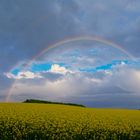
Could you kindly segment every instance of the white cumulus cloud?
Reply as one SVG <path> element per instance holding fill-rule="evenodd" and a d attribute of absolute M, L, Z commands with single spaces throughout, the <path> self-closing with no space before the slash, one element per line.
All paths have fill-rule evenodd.
<path fill-rule="evenodd" d="M 54 64 L 51 66 L 51 70 L 50 68 L 49 72 L 61 74 L 72 73 L 72 71 L 71 71 L 68 69 L 67 69 L 64 67 L 57 64 Z"/>
<path fill-rule="evenodd" d="M 5 73 L 6 76 L 10 79 L 31 79 L 38 78 L 42 78 L 42 76 L 38 73 L 34 73 L 30 71 L 23 71 L 25 72 L 20 72 L 16 75 L 15 75 L 11 73 Z"/>

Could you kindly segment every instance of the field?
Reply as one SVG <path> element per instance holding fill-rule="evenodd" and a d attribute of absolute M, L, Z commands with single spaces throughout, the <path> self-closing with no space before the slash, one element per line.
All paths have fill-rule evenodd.
<path fill-rule="evenodd" d="M 11 103 L 7 104 L 2 102 L 0 105 L 0 140 L 58 140 L 140 140 L 140 110 L 106 109 L 100 109 L 76 107 L 66 105 L 40 104 Z"/>

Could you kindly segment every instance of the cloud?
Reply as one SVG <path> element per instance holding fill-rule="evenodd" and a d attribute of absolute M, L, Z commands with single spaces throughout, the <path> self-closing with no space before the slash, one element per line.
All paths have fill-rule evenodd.
<path fill-rule="evenodd" d="M 14 65 L 19 62 L 23 60 L 29 60 L 40 51 L 47 46 L 59 40 L 73 36 L 84 35 L 95 35 L 102 36 L 111 40 L 125 47 L 129 51 L 135 55 L 139 56 L 139 26 L 139 1 L 135 0 L 134 2 L 122 1 L 119 0 L 114 2 L 110 0 L 105 1 L 103 0 L 98 1 L 86 0 L 71 0 L 70 2 L 61 0 L 62 1 L 47 1 L 43 0 L 39 1 L 35 0 L 25 1 L 24 4 L 21 1 L 17 2 L 17 1 L 10 3 L 6 0 L 0 2 L 0 10 L 1 16 L 0 31 L 0 45 L 2 50 L 0 53 L 1 58 L 0 60 L 0 64 L 3 70 L 8 70 Z M 130 36 L 132 38 L 130 42 L 126 42 Z M 130 10 L 129 6 L 130 7 L 135 10 Z M 11 62 L 9 60 L 4 58 L 10 58 Z"/>
<path fill-rule="evenodd" d="M 121 65 L 118 69 L 114 70 L 111 74 L 107 72 L 108 73 L 105 72 L 103 77 L 95 77 L 98 75 L 94 74 L 84 73 L 79 72 L 73 73 L 69 73 L 66 75 L 62 75 L 64 76 L 52 80 L 48 79 L 42 79 L 44 80 L 38 79 L 35 83 L 34 80 L 26 81 L 27 82 L 18 80 L 14 87 L 12 90 L 13 95 L 11 97 L 12 100 L 18 99 L 22 100 L 28 98 L 28 97 L 35 98 L 35 97 L 43 99 L 63 101 L 72 101 L 76 100 L 78 102 L 82 101 L 87 103 L 88 105 L 90 102 L 90 106 L 94 106 L 94 100 L 97 104 L 97 101 L 103 105 L 108 105 L 112 103 L 114 101 L 116 107 L 120 105 L 120 101 L 123 107 L 121 96 L 128 106 L 129 108 L 133 103 L 133 107 L 138 105 L 138 102 L 130 101 L 130 98 L 140 98 L 140 92 L 139 94 L 140 89 L 139 85 L 140 81 L 140 70 L 130 69 L 125 65 Z M 113 100 L 116 98 L 116 101 Z M 108 102 L 108 104 L 106 103 L 104 102 Z M 126 98 L 127 100 L 124 99 Z M 90 101 L 92 100 L 93 102 Z"/>
<path fill-rule="evenodd" d="M 21 71 L 21 73 L 18 69 L 18 68 L 13 69 L 11 72 L 5 73 L 4 74 L 7 78 L 12 79 L 18 79 L 16 80 L 25 79 L 29 79 L 44 78 L 52 76 L 52 80 L 54 76 L 55 77 L 59 77 L 60 75 L 64 75 L 68 73 L 73 73 L 72 71 L 68 69 L 63 66 L 61 66 L 58 64 L 52 64 L 49 70 L 48 64 L 44 65 L 42 66 L 44 67 L 40 67 L 40 63 L 39 65 L 35 65 L 37 66 L 33 68 L 32 67 L 31 65 L 32 71 L 26 70 L 28 71 Z M 47 66 L 47 71 L 46 69 Z"/>
<path fill-rule="evenodd" d="M 62 74 L 71 73 L 73 72 L 69 70 L 64 67 L 57 64 L 53 64 L 51 67 L 51 68 L 48 72 L 59 74 Z"/>
<path fill-rule="evenodd" d="M 64 76 L 60 78 L 52 81 L 53 80 L 48 79 L 44 79 L 42 84 L 38 84 L 40 80 L 42 81 L 42 79 L 39 79 L 38 80 L 35 84 L 34 81 L 17 81 L 16 85 L 15 86 L 16 88 L 11 91 L 15 94 L 13 95 L 19 96 L 27 93 L 30 95 L 37 96 L 35 95 L 46 98 L 48 97 L 51 99 L 53 99 L 58 98 L 56 99 L 67 98 L 73 96 L 77 96 L 87 92 L 89 90 L 91 90 L 91 87 L 95 87 L 99 84 L 101 80 L 100 79 L 92 78 L 85 77 L 82 73 L 69 73 L 66 75 L 62 75 Z"/>
<path fill-rule="evenodd" d="M 16 75 L 15 75 L 11 73 L 5 73 L 6 76 L 11 79 L 18 79 L 16 80 L 23 79 L 31 79 L 38 78 L 42 78 L 42 77 L 39 73 L 35 73 L 28 71 L 23 71 L 25 72 L 20 72 Z"/>
<path fill-rule="evenodd" d="M 140 91 L 139 93 L 140 89 L 139 85 L 140 83 L 140 70 L 138 70 L 131 68 L 130 69 L 126 67 L 123 67 L 121 66 L 118 71 L 117 73 L 116 71 L 112 78 L 108 80 L 112 81 L 111 82 L 115 81 L 115 85 L 117 85 L 126 91 L 128 91 L 132 93 L 136 94 L 140 96 Z"/>

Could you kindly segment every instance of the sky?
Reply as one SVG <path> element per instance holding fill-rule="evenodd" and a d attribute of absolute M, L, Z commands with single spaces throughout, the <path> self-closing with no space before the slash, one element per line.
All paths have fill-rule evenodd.
<path fill-rule="evenodd" d="M 31 98 L 55 101 L 80 103 L 90 107 L 140 108 L 140 1 L 138 0 L 89 0 L 9 0 L 0 0 L 0 102 L 22 101 L 26 99 Z"/>

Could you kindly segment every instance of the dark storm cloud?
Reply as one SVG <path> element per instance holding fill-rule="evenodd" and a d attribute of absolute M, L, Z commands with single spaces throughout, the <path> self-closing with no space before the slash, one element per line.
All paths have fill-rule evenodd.
<path fill-rule="evenodd" d="M 2 65 L 1 69 L 8 69 L 12 66 L 17 62 L 25 59 L 29 59 L 36 54 L 43 48 L 55 41 L 62 38 L 67 35 L 70 35 L 75 33 L 75 24 L 73 21 L 73 16 L 77 8 L 74 2 L 72 1 L 67 3 L 64 1 L 59 1 L 61 2 L 48 0 L 48 1 L 43 0 L 39 1 L 38 0 L 22 1 L 13 1 L 4 0 L 0 1 L 0 14 L 1 12 L 0 21 L 0 45 L 1 49 L 0 54 L 1 58 L 0 61 L 0 65 Z"/>
<path fill-rule="evenodd" d="M 87 0 L 89 1 L 79 0 L 73 0 L 69 1 L 61 0 L 60 1 L 56 0 L 52 1 L 53 0 L 23 0 L 25 1 L 17 0 L 10 1 L 8 0 L 1 0 L 0 3 L 0 49 L 1 47 L 0 56 L 1 56 L 0 63 L 1 69 L 6 70 L 10 68 L 19 61 L 29 59 L 33 56 L 37 54 L 42 48 L 46 47 L 50 44 L 57 41 L 69 36 L 84 35 L 97 35 L 112 39 L 113 41 L 122 45 L 131 52 L 135 55 L 135 54 L 139 55 L 139 43 L 140 31 L 139 16 L 140 12 L 139 7 L 140 3 L 136 0 L 132 2 L 128 0 L 124 1 L 105 1 L 101 0 L 99 1 L 95 1 Z"/>
<path fill-rule="evenodd" d="M 113 1 L 111 0 L 103 1 L 105 0 L 94 1 L 90 0 L 86 1 L 82 0 L 81 1 L 77 0 L 77 4 L 78 2 L 80 6 L 81 15 L 80 18 L 79 23 L 84 29 L 87 34 L 97 35 L 102 36 L 111 40 L 119 44 L 135 56 L 139 56 L 140 54 L 140 49 L 139 44 L 140 46 L 140 39 L 139 41 L 140 35 L 140 8 L 140 1 L 136 0 L 133 1 L 129 0 L 122 1 L 122 0 Z"/>

